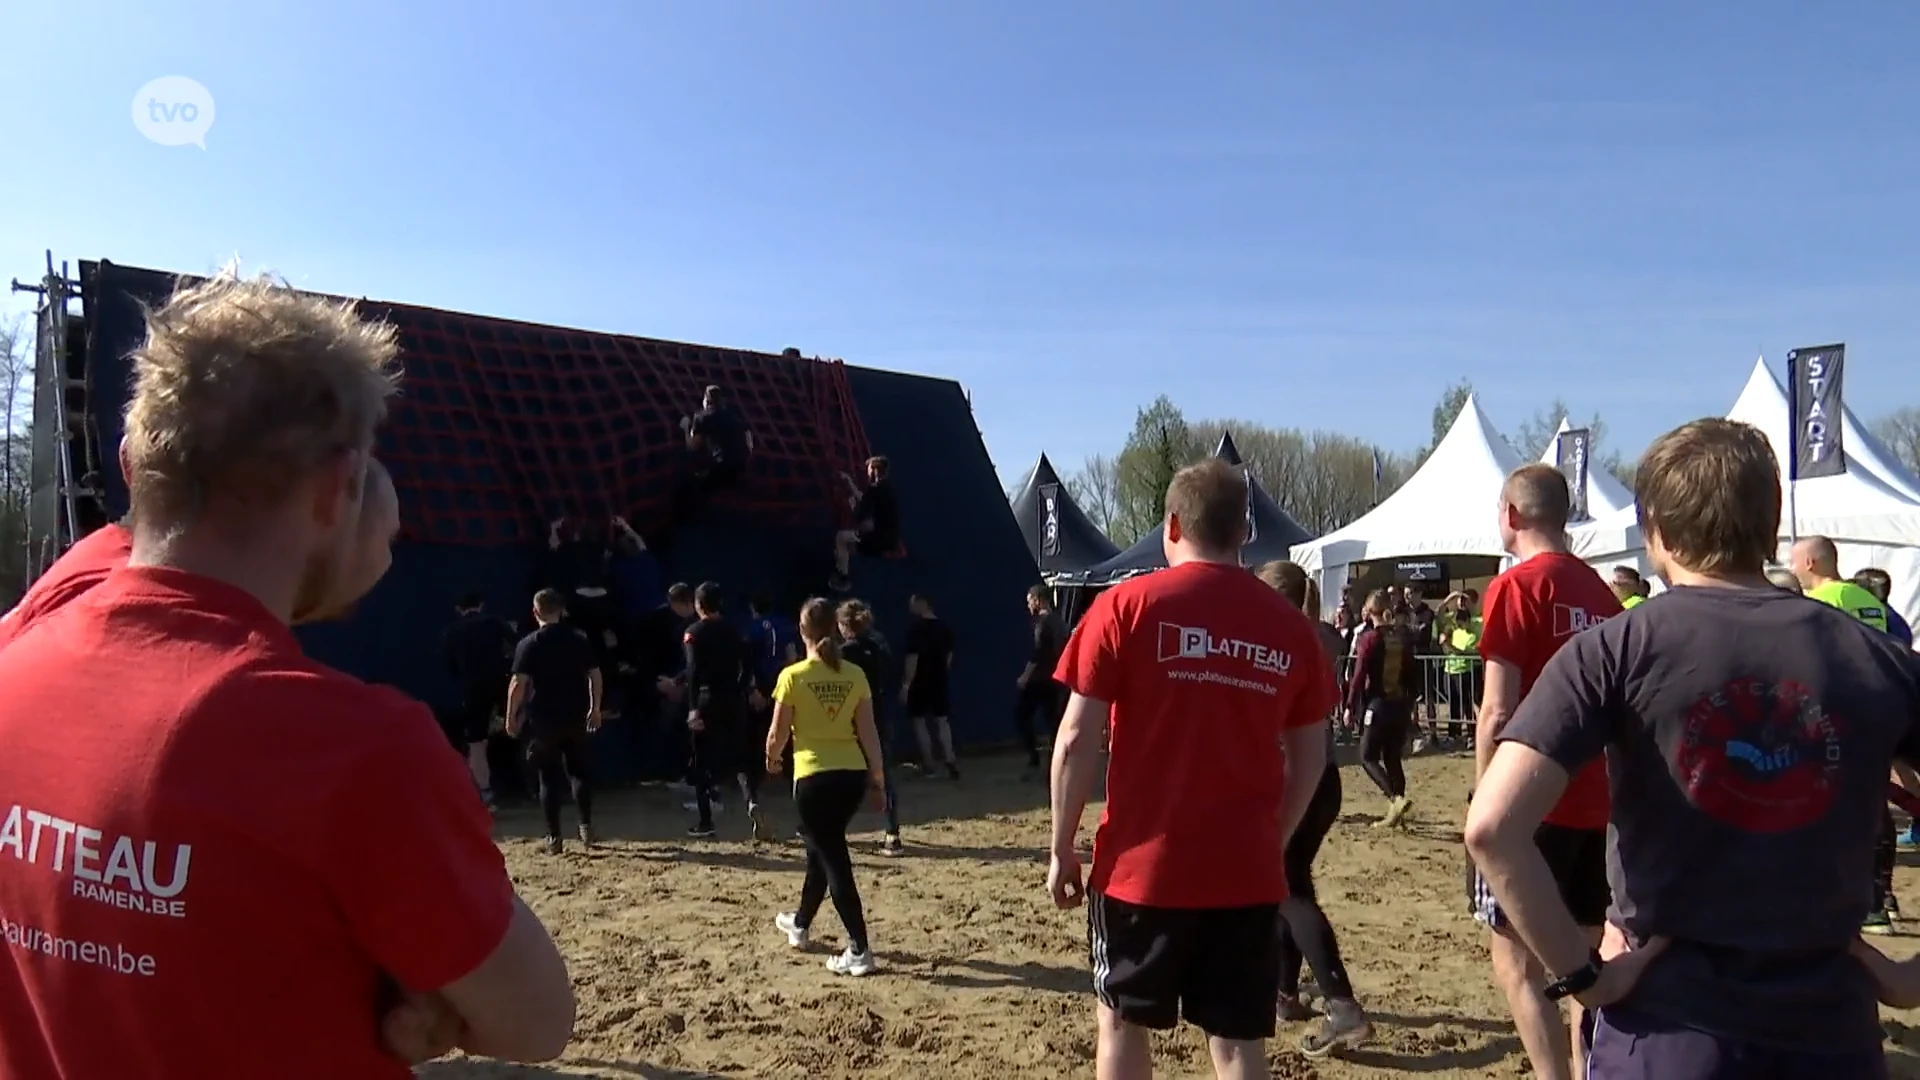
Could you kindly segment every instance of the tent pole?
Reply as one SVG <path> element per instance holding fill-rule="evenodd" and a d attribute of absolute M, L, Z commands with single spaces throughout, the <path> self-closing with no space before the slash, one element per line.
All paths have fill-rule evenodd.
<path fill-rule="evenodd" d="M 1798 542 L 1796 489 L 1798 466 L 1798 450 L 1800 442 L 1800 418 L 1798 414 L 1798 358 L 1796 353 L 1790 351 L 1788 357 L 1788 375 L 1787 402 L 1790 421 L 1786 492 L 1789 539 L 1791 545 Z"/>

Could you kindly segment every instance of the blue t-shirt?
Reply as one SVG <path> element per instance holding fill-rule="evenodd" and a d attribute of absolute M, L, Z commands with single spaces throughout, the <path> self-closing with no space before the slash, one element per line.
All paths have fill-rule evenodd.
<path fill-rule="evenodd" d="M 786 651 L 790 645 L 798 646 L 797 624 L 792 620 L 778 615 L 761 615 L 750 620 L 745 632 L 757 680 L 764 686 L 770 686 L 787 664 Z"/>
<path fill-rule="evenodd" d="M 1909 648 L 1913 647 L 1913 633 L 1910 625 L 1898 611 L 1888 606 L 1886 613 L 1888 634 Z"/>

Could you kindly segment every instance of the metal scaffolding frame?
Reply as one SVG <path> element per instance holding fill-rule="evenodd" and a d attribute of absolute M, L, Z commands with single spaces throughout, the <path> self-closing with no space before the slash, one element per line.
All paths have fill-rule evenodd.
<path fill-rule="evenodd" d="M 56 269 L 51 251 L 46 254 L 46 272 L 39 284 L 11 283 L 11 291 L 37 293 L 33 415 L 35 423 L 31 470 L 35 486 L 29 509 L 27 565 L 35 578 L 79 537 L 82 500 L 104 506 L 95 451 L 97 430 L 90 414 L 92 395 L 90 358 L 81 355 L 78 375 L 73 371 L 71 304 L 81 298 L 79 283 L 71 278 L 64 260 Z M 75 461 L 76 432 L 83 460 Z M 45 467 L 50 453 L 52 469 Z"/>

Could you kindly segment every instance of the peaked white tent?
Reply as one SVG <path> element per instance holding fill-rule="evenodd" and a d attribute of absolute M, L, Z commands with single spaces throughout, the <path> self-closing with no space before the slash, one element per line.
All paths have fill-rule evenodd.
<path fill-rule="evenodd" d="M 1850 408 L 1843 408 L 1842 426 L 1846 471 L 1838 475 L 1798 481 L 1792 485 L 1793 498 L 1789 504 L 1785 472 L 1791 445 L 1790 412 L 1786 390 L 1761 359 L 1726 418 L 1752 424 L 1766 435 L 1780 463 L 1783 500 L 1780 556 L 1784 562 L 1790 536 L 1824 535 L 1835 541 L 1841 555 L 1841 571 L 1847 575 L 1872 565 L 1887 570 L 1894 580 L 1892 604 L 1911 620 L 1920 615 L 1920 493 L 1920 485 L 1857 421 Z M 1644 542 L 1632 505 L 1571 532 L 1574 553 L 1596 566 L 1623 563 L 1639 565 L 1644 573 Z"/>
<path fill-rule="evenodd" d="M 1414 475 L 1368 514 L 1329 535 L 1292 547 L 1291 559 L 1318 576 L 1323 596 L 1338 597 L 1353 564 L 1380 559 L 1432 555 L 1471 555 L 1497 557 L 1505 555 L 1498 531 L 1497 510 L 1499 494 L 1507 476 L 1523 462 L 1470 395 L 1450 429 Z"/>
<path fill-rule="evenodd" d="M 1586 485 L 1586 506 L 1588 518 L 1596 521 L 1607 518 L 1633 506 L 1633 496 L 1609 470 L 1590 461 Z M 1558 437 L 1572 429 L 1567 420 L 1562 417 L 1553 440 L 1550 440 L 1541 457 L 1541 463 L 1559 468 Z"/>

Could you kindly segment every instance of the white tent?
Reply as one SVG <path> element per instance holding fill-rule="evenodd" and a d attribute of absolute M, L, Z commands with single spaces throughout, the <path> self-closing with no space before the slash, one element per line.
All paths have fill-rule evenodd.
<path fill-rule="evenodd" d="M 1323 596 L 1338 596 L 1353 564 L 1380 559 L 1435 555 L 1505 556 L 1496 520 L 1499 494 L 1506 478 L 1523 460 L 1501 436 L 1470 395 L 1448 432 L 1415 474 L 1368 514 L 1329 535 L 1292 547 L 1292 560 L 1318 576 Z"/>
<path fill-rule="evenodd" d="M 1871 565 L 1887 570 L 1894 580 L 1893 605 L 1912 621 L 1920 614 L 1920 495 L 1912 494 L 1920 486 L 1858 423 L 1850 409 L 1843 409 L 1842 430 L 1847 471 L 1838 475 L 1800 481 L 1792 485 L 1792 517 L 1789 521 L 1783 473 L 1782 561 L 1790 536 L 1824 535 L 1834 540 L 1841 553 L 1841 573 L 1850 574 Z M 1789 406 L 1785 389 L 1761 359 L 1727 417 L 1757 426 L 1767 436 L 1784 471 L 1791 441 Z M 1572 532 L 1573 551 L 1591 564 L 1602 567 L 1615 563 L 1636 564 L 1645 572 L 1644 543 L 1632 505 Z"/>
<path fill-rule="evenodd" d="M 1610 471 L 1590 460 L 1586 485 L 1586 506 L 1588 517 L 1594 520 L 1605 519 L 1634 504 L 1632 495 Z M 1550 440 L 1540 459 L 1542 463 L 1559 468 L 1559 436 L 1572 429 L 1566 418 L 1562 418 L 1554 438 Z"/>

